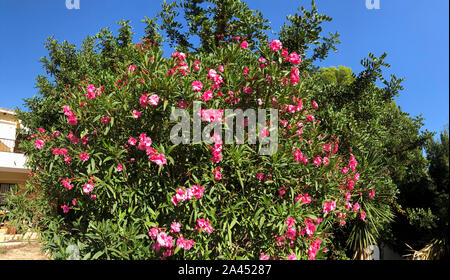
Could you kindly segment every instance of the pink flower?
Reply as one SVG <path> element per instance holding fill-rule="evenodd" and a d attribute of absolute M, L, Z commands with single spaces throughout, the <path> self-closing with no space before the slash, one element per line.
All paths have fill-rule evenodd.
<path fill-rule="evenodd" d="M 65 179 L 59 178 L 62 179 L 62 185 L 63 185 L 65 189 L 70 190 L 74 187 L 70 184 L 70 179 L 68 178 Z"/>
<path fill-rule="evenodd" d="M 245 76 L 246 75 L 249 73 L 249 69 L 247 68 L 248 67 L 244 68 L 243 72 Z"/>
<path fill-rule="evenodd" d="M 332 147 L 332 145 L 333 144 L 330 143 L 326 144 L 323 146 L 322 153 L 330 152 Z"/>
<path fill-rule="evenodd" d="M 220 134 L 216 133 L 214 133 L 212 137 L 211 138 L 211 139 L 214 143 L 221 144 L 223 143 L 221 138 Z M 220 169 L 220 167 L 216 168 L 219 169 Z"/>
<path fill-rule="evenodd" d="M 243 49 L 247 49 L 248 47 L 248 42 L 247 41 L 243 41 L 240 45 L 241 48 Z"/>
<path fill-rule="evenodd" d="M 142 108 L 143 108 L 147 107 L 148 103 L 148 96 L 147 94 L 143 94 L 143 96 L 142 94 L 139 100 L 139 102 Z"/>
<path fill-rule="evenodd" d="M 286 233 L 287 238 L 292 239 L 290 240 L 295 240 L 297 233 L 296 229 L 293 227 L 291 227 L 286 231 L 285 235 Z"/>
<path fill-rule="evenodd" d="M 220 171 L 220 166 L 219 169 L 215 169 L 213 172 L 213 174 L 216 181 L 221 180 L 222 176 L 222 173 Z"/>
<path fill-rule="evenodd" d="M 73 115 L 73 113 L 71 111 L 70 107 L 66 105 L 63 106 L 63 111 L 65 115 L 69 117 Z"/>
<path fill-rule="evenodd" d="M 298 162 L 304 158 L 302 152 L 298 149 L 293 153 L 294 157 L 294 159 L 297 163 Z"/>
<path fill-rule="evenodd" d="M 77 200 L 74 198 L 72 201 L 72 205 L 75 206 L 77 205 Z"/>
<path fill-rule="evenodd" d="M 353 155 L 352 156 L 351 154 L 350 159 L 348 166 L 354 173 L 356 168 L 356 167 L 358 163 Z"/>
<path fill-rule="evenodd" d="M 173 222 L 171 225 L 171 231 L 175 233 L 178 232 L 180 232 L 181 224 L 177 222 Z"/>
<path fill-rule="evenodd" d="M 139 137 L 140 143 L 139 141 L 138 148 L 138 149 L 143 150 L 148 150 L 150 147 L 152 143 L 152 141 L 150 137 L 147 137 L 145 133 L 142 133 Z"/>
<path fill-rule="evenodd" d="M 42 149 L 42 147 L 43 147 L 45 143 L 44 140 L 38 139 L 40 140 L 36 140 L 34 143 L 34 146 L 38 149 Z"/>
<path fill-rule="evenodd" d="M 200 81 L 193 81 L 191 85 L 192 85 L 194 91 L 198 92 L 202 90 L 203 86 L 203 83 Z"/>
<path fill-rule="evenodd" d="M 177 106 L 182 109 L 186 108 L 187 107 L 187 103 L 184 101 L 180 100 L 179 102 L 178 100 Z"/>
<path fill-rule="evenodd" d="M 94 85 L 92 84 L 91 84 L 86 87 L 88 92 L 87 95 L 88 99 L 95 99 L 96 95 L 96 89 Z"/>
<path fill-rule="evenodd" d="M 132 115 L 133 113 L 133 118 L 138 119 L 142 114 L 142 113 L 136 110 L 133 110 Z"/>
<path fill-rule="evenodd" d="M 80 141 L 78 137 L 75 136 L 72 132 L 71 130 L 69 134 L 67 137 L 72 143 L 72 144 L 77 145 L 79 142 Z"/>
<path fill-rule="evenodd" d="M 185 240 L 183 236 L 180 236 L 176 243 L 177 247 L 182 248 L 184 248 L 186 250 L 190 250 L 191 248 L 195 243 L 193 240 Z"/>
<path fill-rule="evenodd" d="M 129 67 L 129 72 L 134 72 L 136 67 L 137 66 L 131 65 Z"/>
<path fill-rule="evenodd" d="M 272 40 L 270 44 L 269 43 L 270 49 L 274 52 L 275 52 L 281 49 L 282 49 L 282 43 L 278 40 Z"/>
<path fill-rule="evenodd" d="M 149 234 L 149 235 L 152 239 L 156 239 L 159 233 L 159 230 L 156 228 L 151 228 L 148 234 Z"/>
<path fill-rule="evenodd" d="M 264 127 L 263 126 L 260 130 L 259 135 L 259 137 L 264 138 L 264 137 L 268 137 L 270 133 L 268 129 Z"/>
<path fill-rule="evenodd" d="M 172 59 L 173 58 L 177 58 L 179 61 L 183 61 L 186 57 L 186 54 L 182 52 L 175 51 L 175 52 L 171 54 Z"/>
<path fill-rule="evenodd" d="M 221 109 L 211 109 L 211 108 L 206 110 L 202 109 L 200 112 L 201 118 L 202 121 L 209 122 L 220 122 L 224 120 L 222 118 L 223 114 L 223 110 Z"/>
<path fill-rule="evenodd" d="M 213 88 L 217 89 L 223 82 L 223 78 L 213 69 L 209 69 L 208 73 L 207 78 L 213 80 L 214 84 Z"/>
<path fill-rule="evenodd" d="M 369 198 L 372 199 L 375 195 L 375 191 L 376 190 L 372 189 L 369 194 Z"/>
<path fill-rule="evenodd" d="M 323 162 L 324 166 L 328 166 L 329 165 L 329 161 L 328 157 L 324 157 L 323 160 Z"/>
<path fill-rule="evenodd" d="M 290 83 L 292 84 L 296 84 L 300 81 L 299 74 L 299 70 L 295 67 L 291 69 Z"/>
<path fill-rule="evenodd" d="M 210 234 L 213 232 L 213 229 L 210 224 L 210 221 L 207 220 L 202 218 L 203 219 L 198 219 L 197 222 L 198 225 L 196 227 L 197 230 L 202 229 L 206 232 Z"/>
<path fill-rule="evenodd" d="M 306 230 L 306 234 L 310 237 L 314 234 L 316 227 L 315 229 L 315 224 L 310 222 L 310 223 L 307 224 L 305 230 Z"/>
<path fill-rule="evenodd" d="M 186 241 L 183 236 L 181 236 L 177 239 L 176 244 L 176 246 L 180 248 L 185 248 L 186 242 Z"/>
<path fill-rule="evenodd" d="M 306 119 L 306 121 L 314 121 L 315 119 L 316 118 L 312 115 L 308 115 Z"/>
<path fill-rule="evenodd" d="M 61 207 L 63 211 L 63 213 L 68 213 L 70 208 L 68 208 L 70 207 L 66 205 L 62 205 Z"/>
<path fill-rule="evenodd" d="M 71 158 L 70 156 L 64 156 L 64 160 L 66 164 L 70 164 Z"/>
<path fill-rule="evenodd" d="M 316 101 L 314 99 L 312 102 L 313 107 L 317 110 L 318 109 L 318 105 Z"/>
<path fill-rule="evenodd" d="M 327 200 L 323 206 L 323 212 L 326 214 L 331 212 L 335 210 L 336 208 L 336 202 L 334 201 L 329 201 Z"/>
<path fill-rule="evenodd" d="M 199 71 L 200 70 L 199 66 L 200 62 L 199 61 L 195 61 L 194 64 L 194 69 L 195 71 Z"/>
<path fill-rule="evenodd" d="M 355 203 L 353 206 L 353 211 L 357 212 L 360 208 L 360 207 L 359 203 Z"/>
<path fill-rule="evenodd" d="M 244 93 L 251 94 L 253 91 L 254 90 L 250 87 L 244 87 L 243 90 Z"/>
<path fill-rule="evenodd" d="M 151 95 L 149 98 L 149 102 L 151 106 L 157 106 L 159 101 L 159 96 L 155 94 Z"/>
<path fill-rule="evenodd" d="M 204 93 L 201 98 L 206 102 L 207 101 L 213 98 L 213 94 L 211 90 L 209 90 L 205 92 Z"/>
<path fill-rule="evenodd" d="M 315 161 L 313 162 L 315 166 L 317 166 L 321 164 L 322 162 L 322 161 L 321 157 L 317 157 L 313 160 Z"/>
<path fill-rule="evenodd" d="M 191 190 L 194 197 L 198 199 L 199 199 L 204 195 L 203 193 L 205 190 L 205 188 L 198 185 L 195 185 L 191 186 L 190 190 Z"/>
<path fill-rule="evenodd" d="M 281 235 L 283 236 L 277 237 L 276 236 L 276 241 L 278 245 L 278 246 L 282 246 L 283 245 L 283 241 L 286 239 L 285 236 Z"/>
<path fill-rule="evenodd" d="M 350 202 L 346 202 L 345 206 L 347 210 L 350 210 L 352 208 L 352 204 Z"/>
<path fill-rule="evenodd" d="M 69 117 L 67 121 L 70 125 L 76 125 L 77 123 L 77 119 L 74 115 L 70 117 Z"/>
<path fill-rule="evenodd" d="M 79 155 L 79 158 L 84 162 L 85 162 L 89 159 L 89 155 L 85 153 L 83 153 Z"/>
<path fill-rule="evenodd" d="M 347 186 L 349 190 L 353 190 L 354 189 L 355 181 L 351 180 L 350 180 L 347 185 Z"/>
<path fill-rule="evenodd" d="M 157 237 L 157 241 L 160 246 L 170 248 L 173 246 L 173 238 L 172 236 L 168 236 L 165 232 L 160 232 Z"/>
<path fill-rule="evenodd" d="M 296 255 L 294 254 L 292 254 L 288 256 L 287 260 L 297 260 Z"/>
<path fill-rule="evenodd" d="M 345 198 L 346 201 L 349 201 L 351 197 L 351 194 L 350 193 L 346 193 Z"/>
<path fill-rule="evenodd" d="M 343 174 L 347 174 L 349 170 L 345 167 L 343 167 L 342 172 Z"/>
<path fill-rule="evenodd" d="M 271 258 L 269 256 L 265 255 L 262 253 L 261 252 L 260 259 L 261 260 L 268 260 Z"/>
<path fill-rule="evenodd" d="M 185 192 L 185 187 L 183 187 L 185 186 L 181 187 L 176 190 L 176 194 L 175 197 L 177 202 L 179 201 L 183 201 L 187 199 L 191 199 L 189 198 L 188 198 L 186 193 Z"/>
<path fill-rule="evenodd" d="M 303 157 L 302 160 L 303 164 L 306 165 L 308 161 L 309 160 L 305 157 Z"/>
<path fill-rule="evenodd" d="M 133 146 L 135 146 L 137 142 L 137 140 L 135 138 L 131 137 L 130 137 L 128 141 L 129 144 Z"/>
<path fill-rule="evenodd" d="M 303 195 L 301 194 L 294 199 L 296 203 L 297 202 L 300 200 L 301 203 L 307 204 L 311 203 L 312 199 L 311 198 L 308 194 L 309 193 L 307 193 Z"/>
<path fill-rule="evenodd" d="M 360 214 L 360 218 L 361 220 L 365 220 L 366 214 L 363 210 Z"/>
<path fill-rule="evenodd" d="M 120 164 L 118 164 L 116 168 L 116 171 L 121 172 L 123 170 L 123 166 Z"/>
<path fill-rule="evenodd" d="M 104 116 L 106 117 L 101 117 L 101 121 L 103 124 L 107 124 L 111 121 L 111 117 L 109 116 Z"/>
<path fill-rule="evenodd" d="M 301 63 L 301 59 L 299 55 L 295 52 L 294 52 L 290 54 L 288 58 L 288 61 L 295 65 L 297 65 L 297 64 Z"/>
<path fill-rule="evenodd" d="M 172 196 L 171 201 L 174 205 L 174 206 L 178 206 L 178 203 L 179 201 L 176 196 Z"/>
<path fill-rule="evenodd" d="M 83 192 L 86 194 L 88 194 L 93 191 L 94 187 L 94 185 L 90 183 L 86 183 L 83 187 Z"/>
<path fill-rule="evenodd" d="M 317 252 L 320 248 L 321 241 L 320 239 L 316 239 L 311 245 L 308 249 L 308 256 L 310 260 L 315 260 L 315 257 Z"/>
<path fill-rule="evenodd" d="M 192 240 L 187 240 L 185 244 L 185 250 L 190 250 L 195 244 L 195 242 L 191 239 Z"/>
<path fill-rule="evenodd" d="M 153 250 L 157 253 L 159 253 L 161 249 L 161 245 L 158 243 L 154 243 L 151 248 Z"/>
<path fill-rule="evenodd" d="M 82 143 L 85 147 L 90 139 L 90 136 L 89 138 L 86 134 L 86 136 L 84 136 L 81 140 Z"/>
<path fill-rule="evenodd" d="M 150 160 L 151 161 L 155 163 L 159 166 L 165 165 L 168 162 L 163 154 L 160 154 L 152 153 L 149 158 Z"/>
<path fill-rule="evenodd" d="M 288 227 L 289 228 L 293 227 L 295 223 L 295 220 L 291 217 L 289 217 L 286 222 L 286 224 Z"/>

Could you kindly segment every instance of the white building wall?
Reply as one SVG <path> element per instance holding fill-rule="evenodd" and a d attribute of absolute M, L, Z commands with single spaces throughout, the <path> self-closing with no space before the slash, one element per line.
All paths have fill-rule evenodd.
<path fill-rule="evenodd" d="M 16 123 L 9 122 L 4 120 L 0 120 L 0 141 L 6 146 L 11 149 L 11 152 L 14 151 L 16 132 Z"/>

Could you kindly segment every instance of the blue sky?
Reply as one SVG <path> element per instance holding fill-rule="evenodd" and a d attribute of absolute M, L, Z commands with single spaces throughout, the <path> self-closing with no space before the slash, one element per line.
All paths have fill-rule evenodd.
<path fill-rule="evenodd" d="M 440 131 L 449 121 L 449 0 L 380 0 L 380 9 L 367 10 L 365 0 L 317 0 L 318 11 L 332 17 L 333 21 L 324 25 L 325 32 L 338 31 L 341 35 L 337 53 L 333 53 L 321 65 L 325 67 L 343 65 L 350 67 L 356 72 L 362 71 L 360 61 L 371 52 L 378 56 L 385 52 L 389 55 L 386 60 L 392 67 L 384 72 L 386 78 L 392 73 L 399 77 L 405 77 L 404 89 L 396 100 L 403 110 L 413 116 L 422 114 L 425 119 L 425 128 L 431 131 Z M 115 23 L 122 18 L 130 20 L 136 39 L 141 38 L 145 26 L 141 21 L 145 16 L 152 17 L 159 13 L 161 0 L 131 0 L 127 1 L 111 0 L 80 0 L 80 10 L 66 9 L 65 0 L 0 0 L 0 107 L 10 108 L 21 107 L 24 98 L 32 96 L 38 92 L 34 87 L 36 75 L 45 74 L 38 60 L 47 54 L 43 44 L 46 38 L 52 35 L 59 41 L 66 40 L 79 46 L 84 37 L 95 34 L 102 28 L 111 27 L 113 31 L 117 30 Z M 288 14 L 294 14 L 301 4 L 309 8 L 310 0 L 246 0 L 250 8 L 260 10 L 271 23 L 272 27 L 276 32 L 285 21 Z"/>

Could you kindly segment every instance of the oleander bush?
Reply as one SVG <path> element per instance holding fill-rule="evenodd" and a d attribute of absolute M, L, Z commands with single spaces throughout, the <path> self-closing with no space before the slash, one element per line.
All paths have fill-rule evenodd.
<path fill-rule="evenodd" d="M 306 259 L 325 258 L 332 238 L 331 231 L 335 226 L 345 226 L 347 218 L 365 219 L 365 211 L 358 205 L 373 197 L 375 191 L 359 184 L 358 162 L 354 156 L 346 157 L 339 156 L 339 139 L 320 129 L 320 121 L 314 117 L 319 107 L 314 98 L 321 93 L 303 90 L 311 80 L 307 74 L 299 71 L 301 56 L 282 47 L 282 43 L 277 40 L 259 45 L 260 52 L 251 52 L 244 37 L 221 42 L 208 54 L 194 54 L 175 52 L 168 58 L 163 57 L 160 45 L 148 39 L 129 48 L 129 60 L 118 63 L 118 75 L 84 77 L 78 85 L 68 85 L 63 94 L 64 104 L 60 109 L 57 125 L 53 131 L 38 129 L 24 145 L 29 154 L 30 166 L 36 167 L 33 176 L 38 179 L 63 236 L 80 247 L 82 257 L 131 259 L 154 258 L 207 259 L 267 258 L 280 259 Z M 197 113 L 204 127 L 209 124 L 225 125 L 224 109 L 274 108 L 278 110 L 279 121 L 274 125 L 267 114 L 267 126 L 258 127 L 257 136 L 269 138 L 270 133 L 279 133 L 275 154 L 260 155 L 261 144 L 240 143 L 224 144 L 220 135 L 214 134 L 212 144 L 173 144 L 169 133 L 176 123 L 170 117 L 173 108 L 182 108 L 188 112 L 192 124 Z M 193 111 L 194 101 L 201 102 L 202 111 Z"/>
<path fill-rule="evenodd" d="M 372 53 L 361 62 L 365 70 L 356 76 L 346 68 L 319 69 L 314 63 L 325 59 L 338 42 L 338 34 L 322 35 L 322 23 L 332 19 L 318 13 L 313 2 L 310 12 L 302 7 L 295 15 L 288 16 L 276 39 L 267 39 L 268 22 L 259 12 L 250 10 L 241 0 L 199 1 L 183 0 L 162 4 L 162 11 L 154 19 L 145 18 L 145 38 L 134 44 L 129 21 L 121 21 L 117 37 L 108 28 L 84 39 L 81 49 L 72 44 L 49 38 L 46 44 L 50 56 L 41 59 L 48 76 L 38 76 L 39 95 L 25 100 L 29 112 L 19 111 L 18 116 L 29 130 L 23 132 L 28 139 L 20 145 L 29 157 L 30 177 L 26 187 L 28 195 L 15 197 L 24 207 L 15 207 L 15 215 L 39 229 L 43 242 L 56 259 L 327 259 L 369 258 L 366 248 L 389 235 L 394 209 L 401 210 L 396 203 L 397 186 L 426 172 L 420 145 L 427 135 L 419 135 L 421 119 L 410 119 L 392 100 L 401 88 L 401 80 L 393 76 L 388 81 L 383 78 L 381 68 L 390 66 Z M 233 120 L 232 125 L 245 124 L 245 138 L 228 142 L 224 133 L 205 133 L 211 141 L 196 141 L 196 128 L 221 127 L 223 132 L 229 127 L 227 110 L 267 109 L 254 127 L 251 118 Z M 176 142 L 171 132 L 182 124 L 189 125 L 189 137 L 176 136 L 186 142 Z M 181 22 L 179 11 L 183 12 L 185 22 Z M 167 53 L 167 43 L 175 49 Z M 376 81 L 382 82 L 384 89 L 377 86 Z M 278 111 L 274 119 L 270 109 Z M 183 115 L 171 115 L 184 109 Z"/>

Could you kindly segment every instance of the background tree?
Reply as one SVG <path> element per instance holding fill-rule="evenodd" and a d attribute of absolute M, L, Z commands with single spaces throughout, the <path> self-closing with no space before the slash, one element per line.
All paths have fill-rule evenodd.
<path fill-rule="evenodd" d="M 400 252 L 406 255 L 412 249 L 418 250 L 410 257 L 422 259 L 448 259 L 449 255 L 448 230 L 448 208 L 449 202 L 448 183 L 449 165 L 448 161 L 449 155 L 448 128 L 445 128 L 440 134 L 440 138 L 430 138 L 424 146 L 426 152 L 427 166 L 427 172 L 420 177 L 415 177 L 400 185 L 400 191 L 399 202 L 405 210 L 404 214 L 399 214 L 392 226 L 393 238 L 386 242 L 391 244 Z"/>

